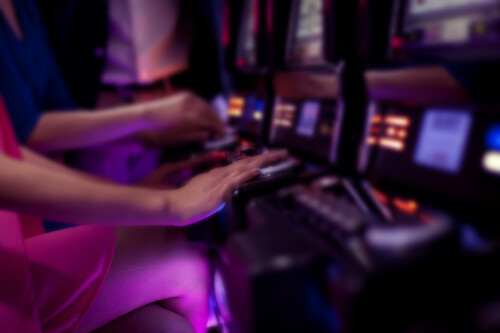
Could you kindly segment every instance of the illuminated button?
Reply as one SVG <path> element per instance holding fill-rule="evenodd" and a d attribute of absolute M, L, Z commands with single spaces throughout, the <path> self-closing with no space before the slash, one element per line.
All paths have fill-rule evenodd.
<path fill-rule="evenodd" d="M 258 110 L 257 110 L 253 112 L 253 116 L 252 114 L 254 120 L 258 121 L 262 120 L 263 116 L 262 117 L 262 112 Z"/>
<path fill-rule="evenodd" d="M 393 205 L 398 209 L 401 211 L 411 215 L 417 212 L 419 206 L 417 202 L 413 200 L 408 200 L 396 198 L 394 198 L 393 201 Z"/>
<path fill-rule="evenodd" d="M 398 133 L 399 138 L 403 139 L 407 139 L 406 138 L 408 134 L 406 130 L 399 130 Z"/>
<path fill-rule="evenodd" d="M 378 141 L 376 137 L 373 137 L 371 136 L 367 138 L 367 144 L 370 145 L 374 145 L 378 143 Z"/>
<path fill-rule="evenodd" d="M 228 112 L 229 116 L 235 118 L 241 117 L 243 113 L 243 110 L 240 108 L 230 108 Z"/>
<path fill-rule="evenodd" d="M 229 102 L 230 106 L 234 107 L 243 106 L 245 102 L 245 99 L 240 97 L 232 97 Z"/>
<path fill-rule="evenodd" d="M 263 102 L 259 100 L 259 101 L 256 102 L 256 106 L 255 107 L 256 111 L 258 111 L 262 112 L 264 109 L 264 104 Z"/>
<path fill-rule="evenodd" d="M 393 127 L 388 127 L 386 130 L 386 135 L 389 136 L 395 136 L 396 132 L 396 129 Z"/>
<path fill-rule="evenodd" d="M 486 135 L 486 142 L 487 146 L 489 149 L 500 150 L 500 125 L 491 126 Z"/>
<path fill-rule="evenodd" d="M 404 148 L 404 144 L 402 141 L 388 138 L 382 138 L 379 143 L 382 147 L 397 151 L 402 151 Z"/>
<path fill-rule="evenodd" d="M 483 160 L 483 168 L 489 172 L 500 175 L 500 152 L 496 151 L 489 151 L 484 155 Z"/>
<path fill-rule="evenodd" d="M 392 125 L 406 127 L 410 125 L 410 120 L 408 117 L 400 116 L 387 116 L 385 119 L 385 123 L 389 125 Z"/>

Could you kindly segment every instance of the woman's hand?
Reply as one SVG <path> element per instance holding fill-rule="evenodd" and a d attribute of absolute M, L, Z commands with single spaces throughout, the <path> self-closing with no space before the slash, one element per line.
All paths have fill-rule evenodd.
<path fill-rule="evenodd" d="M 206 141 L 212 136 L 217 135 L 221 135 L 225 133 L 225 125 L 210 105 L 200 98 L 193 94 L 188 92 L 184 92 L 171 96 L 141 105 L 144 109 L 144 118 L 149 125 L 150 130 L 143 132 L 143 141 L 150 146 L 159 146 L 163 147 L 202 141 Z"/>
<path fill-rule="evenodd" d="M 187 225 L 198 221 L 216 212 L 223 204 L 225 195 L 233 188 L 257 176 L 260 168 L 284 159 L 287 155 L 287 151 L 274 151 L 257 156 L 244 159 L 225 167 L 213 169 L 206 173 L 198 176 L 193 179 L 183 187 L 175 191 L 172 196 L 173 201 L 170 208 L 179 221 L 180 225 Z"/>

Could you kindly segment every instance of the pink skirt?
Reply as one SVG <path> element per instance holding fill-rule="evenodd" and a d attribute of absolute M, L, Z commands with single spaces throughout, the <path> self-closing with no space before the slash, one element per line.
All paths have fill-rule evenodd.
<path fill-rule="evenodd" d="M 86 314 L 99 291 L 108 272 L 113 256 L 115 241 L 114 227 L 78 227 L 46 234 L 39 234 L 43 231 L 40 219 L 20 215 L 0 210 L 0 331 L 5 332 L 46 332 L 73 332 Z M 21 159 L 21 154 L 0 95 L 0 152 L 15 159 Z"/>
<path fill-rule="evenodd" d="M 41 235 L 25 240 L 26 248 L 32 280 L 35 299 L 39 313 L 43 332 L 73 332 L 88 311 L 99 291 L 106 277 L 113 257 L 115 236 L 113 227 L 100 227 L 82 226 Z"/>

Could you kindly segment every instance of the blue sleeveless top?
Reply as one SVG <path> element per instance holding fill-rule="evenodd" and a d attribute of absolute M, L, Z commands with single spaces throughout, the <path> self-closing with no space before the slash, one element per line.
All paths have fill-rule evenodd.
<path fill-rule="evenodd" d="M 35 127 L 42 112 L 73 109 L 74 105 L 53 58 L 47 41 L 43 24 L 36 5 L 33 0 L 14 0 L 18 19 L 22 28 L 24 39 L 20 41 L 0 12 L 0 93 L 3 97 L 19 141 L 23 142 L 28 138 Z"/>

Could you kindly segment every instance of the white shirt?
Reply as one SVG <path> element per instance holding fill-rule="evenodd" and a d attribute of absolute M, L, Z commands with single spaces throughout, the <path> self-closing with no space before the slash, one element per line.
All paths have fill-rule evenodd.
<path fill-rule="evenodd" d="M 181 0 L 109 0 L 109 31 L 106 62 L 102 80 L 102 84 L 115 84 L 119 85 L 138 84 L 147 84 L 180 72 L 186 69 L 188 65 L 188 60 L 191 44 L 190 23 L 180 17 Z"/>

